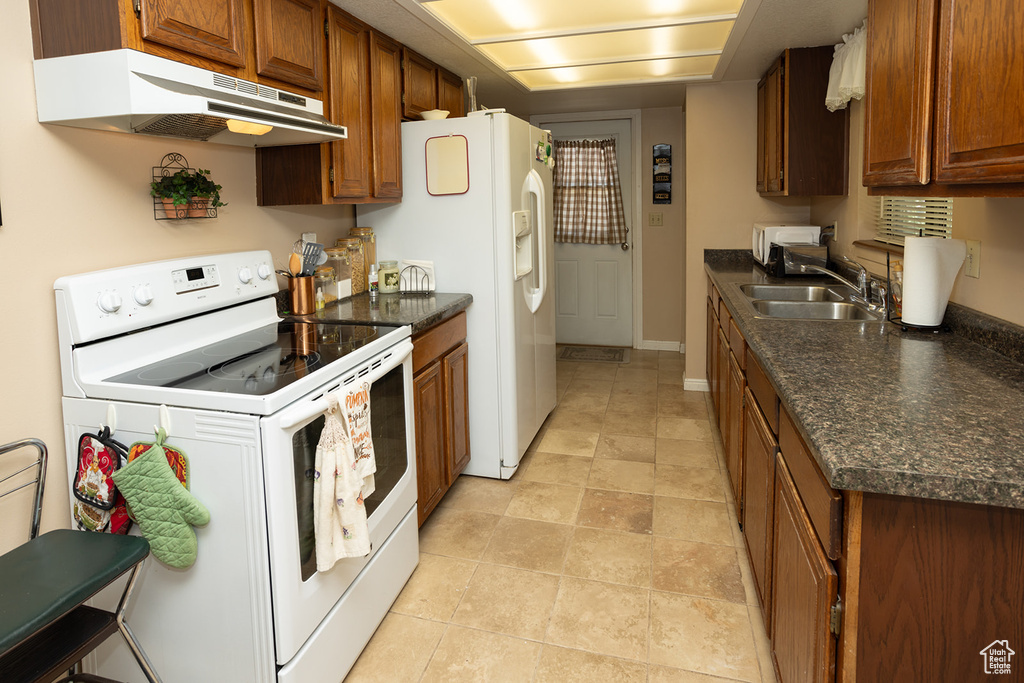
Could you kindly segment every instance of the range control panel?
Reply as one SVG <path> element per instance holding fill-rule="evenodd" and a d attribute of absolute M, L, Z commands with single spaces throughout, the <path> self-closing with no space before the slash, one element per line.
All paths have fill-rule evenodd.
<path fill-rule="evenodd" d="M 252 251 L 159 261 L 63 277 L 55 282 L 59 325 L 65 324 L 75 344 L 125 333 L 275 294 L 279 290 L 269 251 Z"/>

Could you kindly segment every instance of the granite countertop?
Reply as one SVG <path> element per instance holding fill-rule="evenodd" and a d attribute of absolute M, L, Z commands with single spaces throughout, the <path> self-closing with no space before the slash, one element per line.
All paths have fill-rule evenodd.
<path fill-rule="evenodd" d="M 467 308 L 473 300 L 470 294 L 451 293 L 411 294 L 379 294 L 373 301 L 366 292 L 330 303 L 323 309 L 313 314 L 302 316 L 289 316 L 289 319 L 305 322 L 328 323 L 377 324 L 398 326 L 410 324 L 413 335 L 433 327 Z"/>
<path fill-rule="evenodd" d="M 748 253 L 741 259 L 735 251 L 707 251 L 704 267 L 718 288 L 731 315 L 775 387 L 784 406 L 796 422 L 830 484 L 838 489 L 1024 508 L 1024 365 L 953 332 L 905 331 L 893 323 L 780 320 L 756 318 L 738 284 L 783 282 L 756 266 Z M 834 283 L 829 279 L 801 278 L 801 283 Z"/>

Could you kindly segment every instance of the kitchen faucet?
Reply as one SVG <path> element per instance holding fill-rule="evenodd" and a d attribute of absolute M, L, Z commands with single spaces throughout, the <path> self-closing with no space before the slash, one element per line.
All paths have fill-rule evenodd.
<path fill-rule="evenodd" d="M 851 295 L 851 299 L 862 303 L 872 310 L 881 310 L 886 316 L 887 308 L 887 292 L 884 284 L 873 280 L 865 267 L 861 264 L 845 256 L 839 255 L 838 259 L 858 269 L 857 280 L 856 284 L 836 273 L 820 266 L 809 264 L 802 264 L 798 267 L 802 273 L 815 273 L 828 276 L 840 282 L 847 287 L 857 291 L 856 295 Z M 877 293 L 880 303 L 876 305 L 871 302 L 871 295 L 873 288 Z"/>

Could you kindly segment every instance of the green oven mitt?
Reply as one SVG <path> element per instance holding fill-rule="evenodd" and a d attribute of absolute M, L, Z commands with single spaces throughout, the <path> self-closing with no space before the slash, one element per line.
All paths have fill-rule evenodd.
<path fill-rule="evenodd" d="M 157 440 L 151 447 L 112 475 L 115 484 L 125 497 L 143 536 L 149 541 L 153 556 L 173 568 L 186 569 L 194 563 L 197 555 L 198 543 L 192 525 L 205 525 L 210 519 L 209 512 L 185 487 L 178 479 L 168 463 L 162 445 L 166 434 L 161 429 Z"/>

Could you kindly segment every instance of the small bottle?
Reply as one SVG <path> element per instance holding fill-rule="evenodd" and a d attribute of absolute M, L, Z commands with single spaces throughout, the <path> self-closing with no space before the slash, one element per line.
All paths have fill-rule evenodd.
<path fill-rule="evenodd" d="M 369 294 L 371 299 L 376 298 L 379 290 L 379 279 L 377 265 L 371 263 L 370 267 L 368 279 L 369 280 L 368 285 Z"/>
<path fill-rule="evenodd" d="M 316 292 L 315 305 L 315 310 L 320 310 L 324 309 L 326 302 L 322 287 L 318 287 Z"/>
<path fill-rule="evenodd" d="M 893 307 L 893 311 L 896 317 L 902 317 L 902 296 L 903 274 L 903 266 L 901 261 L 897 261 L 892 264 L 893 278 L 891 285 L 892 292 L 891 293 Z"/>

